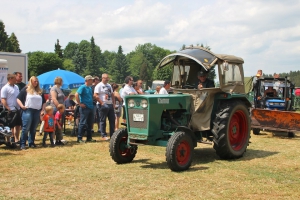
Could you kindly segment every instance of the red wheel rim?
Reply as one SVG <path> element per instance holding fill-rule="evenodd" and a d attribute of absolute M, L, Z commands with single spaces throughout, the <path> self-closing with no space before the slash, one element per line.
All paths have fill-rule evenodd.
<path fill-rule="evenodd" d="M 127 148 L 127 142 L 128 136 L 126 135 L 127 136 L 123 136 L 120 141 L 119 146 L 119 151 L 120 155 L 124 157 L 128 157 L 131 153 L 130 154 L 130 150 L 131 149 Z"/>
<path fill-rule="evenodd" d="M 247 118 L 245 114 L 242 110 L 237 110 L 233 115 L 231 119 L 229 124 L 229 128 L 228 132 L 229 134 L 229 138 L 230 144 L 233 149 L 237 151 L 242 149 L 244 146 L 246 141 L 246 137 L 248 130 Z"/>
<path fill-rule="evenodd" d="M 181 141 L 178 145 L 178 146 L 176 150 L 176 158 L 179 165 L 186 165 L 184 164 L 188 163 L 190 155 L 191 149 L 191 148 L 188 142 L 186 141 Z"/>

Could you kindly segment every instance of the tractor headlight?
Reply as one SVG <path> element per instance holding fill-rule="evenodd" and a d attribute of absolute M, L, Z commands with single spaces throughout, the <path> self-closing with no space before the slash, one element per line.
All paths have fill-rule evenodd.
<path fill-rule="evenodd" d="M 128 105 L 130 108 L 134 107 L 135 103 L 133 99 L 129 99 L 128 101 Z"/>
<path fill-rule="evenodd" d="M 146 101 L 145 99 L 141 101 L 141 107 L 143 108 L 147 108 L 148 104 L 147 99 Z"/>
<path fill-rule="evenodd" d="M 269 102 L 269 105 L 273 106 L 275 104 L 273 102 Z"/>
<path fill-rule="evenodd" d="M 280 103 L 280 106 L 285 106 L 285 103 Z"/>

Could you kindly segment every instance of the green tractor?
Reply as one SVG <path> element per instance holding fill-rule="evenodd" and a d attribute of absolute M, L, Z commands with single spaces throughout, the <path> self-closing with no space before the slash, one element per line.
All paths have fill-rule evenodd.
<path fill-rule="evenodd" d="M 143 145 L 166 146 L 166 158 L 167 164 L 172 171 L 181 171 L 186 170 L 191 166 L 194 148 L 197 147 L 198 143 L 212 144 L 218 156 L 222 159 L 234 159 L 242 157 L 249 143 L 251 125 L 249 111 L 251 104 L 248 100 L 244 88 L 243 59 L 232 55 L 216 54 L 201 47 L 190 47 L 181 51 L 169 55 L 162 59 L 158 67 L 158 70 L 166 66 L 173 67 L 173 74 L 171 84 L 172 94 L 162 95 L 130 95 L 125 97 L 125 106 L 127 122 L 125 128 L 121 128 L 114 133 L 110 141 L 110 154 L 113 160 L 118 164 L 129 163 L 134 159 L 139 145 Z M 219 88 L 204 88 L 200 90 L 195 88 L 197 81 L 197 72 L 201 70 L 209 71 L 213 67 L 218 67 L 219 84 Z"/>

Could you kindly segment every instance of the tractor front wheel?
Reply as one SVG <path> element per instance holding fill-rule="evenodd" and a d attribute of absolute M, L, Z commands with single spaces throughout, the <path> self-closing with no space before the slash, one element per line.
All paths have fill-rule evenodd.
<path fill-rule="evenodd" d="M 222 159 L 233 159 L 237 158 L 242 157 L 249 143 L 250 135 L 250 119 L 248 110 L 245 104 L 241 101 L 234 101 L 230 102 L 225 102 L 221 104 L 219 112 L 217 112 L 216 117 L 213 123 L 214 125 L 212 132 L 214 135 L 214 148 L 218 156 Z"/>
<path fill-rule="evenodd" d="M 184 132 L 175 132 L 174 134 L 169 140 L 166 150 L 166 160 L 169 167 L 172 171 L 180 171 L 187 170 L 190 166 L 192 162 L 192 157 L 194 149 L 194 147 L 191 136 L 188 134 Z"/>
<path fill-rule="evenodd" d="M 115 162 L 119 164 L 127 163 L 131 162 L 134 158 L 137 152 L 137 147 L 136 145 L 132 145 L 129 147 L 127 143 L 128 139 L 128 133 L 126 128 L 121 128 L 115 132 L 111 138 L 109 147 L 110 155 Z"/>

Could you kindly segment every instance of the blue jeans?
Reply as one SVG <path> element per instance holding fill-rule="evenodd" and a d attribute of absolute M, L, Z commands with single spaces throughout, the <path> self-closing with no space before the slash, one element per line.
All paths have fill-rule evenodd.
<path fill-rule="evenodd" d="M 88 131 L 87 132 L 87 140 L 92 139 L 92 136 L 91 129 L 93 125 L 94 119 L 94 109 L 88 108 L 89 107 L 84 108 L 80 107 L 79 110 L 80 118 L 78 130 L 78 140 L 82 140 L 82 138 L 84 130 Z"/>
<path fill-rule="evenodd" d="M 50 138 L 50 142 L 52 146 L 54 144 L 53 139 L 53 132 L 44 132 L 43 140 L 43 144 L 47 143 L 46 142 L 46 141 L 48 134 Z"/>
<path fill-rule="evenodd" d="M 35 139 L 36 131 L 37 126 L 40 121 L 40 110 L 39 110 L 28 108 L 22 112 L 22 129 L 21 140 L 20 142 L 21 146 L 25 146 L 26 145 L 26 141 L 28 138 L 28 144 L 29 146 L 33 144 L 34 144 Z M 28 135 L 28 131 L 29 133 L 29 138 Z"/>
<path fill-rule="evenodd" d="M 113 104 L 105 104 L 103 105 L 97 104 L 100 118 L 100 129 L 102 137 L 106 137 L 107 136 L 106 129 L 106 118 L 108 118 L 110 129 L 110 136 L 111 138 L 113 134 L 115 129 L 115 115 L 114 111 Z"/>

